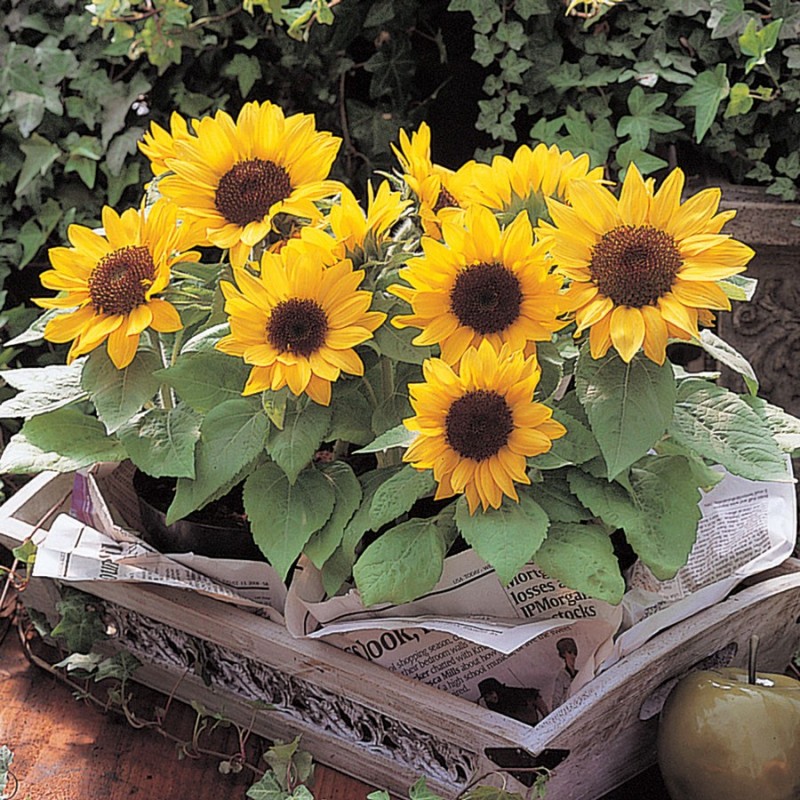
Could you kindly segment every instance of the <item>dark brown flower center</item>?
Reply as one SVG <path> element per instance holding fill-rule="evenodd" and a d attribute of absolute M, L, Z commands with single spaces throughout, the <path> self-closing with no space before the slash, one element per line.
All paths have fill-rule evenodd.
<path fill-rule="evenodd" d="M 451 207 L 458 208 L 459 204 L 450 192 L 443 186 L 442 186 L 433 208 L 433 212 L 437 213 L 444 208 Z"/>
<path fill-rule="evenodd" d="M 683 263 L 674 239 L 666 232 L 650 226 L 638 226 L 624 225 L 607 232 L 592 248 L 590 272 L 601 293 L 620 306 L 641 307 L 654 304 L 671 289 L 678 271 Z"/>
<path fill-rule="evenodd" d="M 215 207 L 230 222 L 243 227 L 249 223 L 262 219 L 274 204 L 289 197 L 293 189 L 287 172 L 281 167 L 271 161 L 256 158 L 237 163 L 221 177 L 215 195 Z"/>
<path fill-rule="evenodd" d="M 98 262 L 91 273 L 88 282 L 89 295 L 96 311 L 111 315 L 127 315 L 136 307 L 146 302 L 145 294 L 155 278 L 155 266 L 149 248 L 142 246 L 127 246 L 109 253 Z"/>
<path fill-rule="evenodd" d="M 481 263 L 468 266 L 459 273 L 450 294 L 450 308 L 461 324 L 482 335 L 502 332 L 518 319 L 523 296 L 520 281 L 512 271 L 497 263 Z"/>
<path fill-rule="evenodd" d="M 279 352 L 292 352 L 306 358 L 323 346 L 328 328 L 328 320 L 325 312 L 314 300 L 293 298 L 278 304 L 273 310 L 267 326 L 267 337 L 270 344 Z"/>
<path fill-rule="evenodd" d="M 514 428 L 512 413 L 504 397 L 495 391 L 479 389 L 468 392 L 453 402 L 447 414 L 445 423 L 447 443 L 459 456 L 477 461 L 483 461 L 497 454 L 506 444 Z"/>

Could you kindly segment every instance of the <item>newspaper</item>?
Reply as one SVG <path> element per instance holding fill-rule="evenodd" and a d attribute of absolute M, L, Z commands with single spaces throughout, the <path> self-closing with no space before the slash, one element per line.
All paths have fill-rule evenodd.
<path fill-rule="evenodd" d="M 491 567 L 470 550 L 446 559 L 442 578 L 431 591 L 415 601 L 400 605 L 386 604 L 364 609 L 356 589 L 325 601 L 319 572 L 304 558 L 295 572 L 286 603 L 286 623 L 291 634 L 324 639 L 353 654 L 425 683 L 534 724 L 595 675 L 597 665 L 609 656 L 612 637 L 622 622 L 622 609 L 568 588 L 544 574 L 535 564 L 528 564 L 504 587 Z"/>
<path fill-rule="evenodd" d="M 635 649 L 660 631 L 722 600 L 745 578 L 779 565 L 792 555 L 797 539 L 797 517 L 795 484 L 787 482 L 756 482 L 733 475 L 718 467 L 725 477 L 700 500 L 701 516 L 696 541 L 685 566 L 670 580 L 660 581 L 640 562 L 636 562 L 626 576 L 627 590 L 623 599 L 623 631 L 616 640 L 613 652 L 603 667 L 607 667 Z"/>
<path fill-rule="evenodd" d="M 443 577 L 433 590 L 412 604 L 363 607 L 356 589 L 326 600 L 318 571 L 305 561 L 291 584 L 286 607 L 286 621 L 291 634 L 324 639 L 358 656 L 534 725 L 598 674 L 665 628 L 723 599 L 744 578 L 780 564 L 792 553 L 796 539 L 796 497 L 793 483 L 754 482 L 726 474 L 721 482 L 702 497 L 698 536 L 687 564 L 670 581 L 659 581 L 638 561 L 626 576 L 628 590 L 617 608 L 566 588 L 530 563 L 504 588 L 491 568 L 470 551 L 446 559 Z"/>
<path fill-rule="evenodd" d="M 132 529 L 125 526 L 132 517 L 138 519 L 138 509 L 130 482 L 130 471 L 123 467 L 117 470 L 104 465 L 97 470 L 76 473 L 70 513 L 58 515 L 44 538 L 38 543 L 33 575 L 69 581 L 105 580 L 153 583 L 192 590 L 254 610 L 281 623 L 287 590 L 277 571 L 265 562 L 210 558 L 189 553 L 162 554 L 144 540 Z"/>

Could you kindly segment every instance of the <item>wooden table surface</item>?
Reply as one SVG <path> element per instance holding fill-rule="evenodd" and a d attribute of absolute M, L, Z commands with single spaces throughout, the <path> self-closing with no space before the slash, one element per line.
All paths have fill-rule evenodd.
<path fill-rule="evenodd" d="M 109 713 L 74 698 L 70 687 L 26 658 L 15 628 L 8 625 L 9 619 L 0 619 L 0 746 L 5 744 L 15 753 L 11 771 L 19 784 L 13 800 L 150 800 L 165 798 L 172 800 L 245 800 L 247 788 L 255 779 L 252 773 L 221 774 L 218 769 L 219 760 L 209 756 L 179 759 L 176 745 L 154 730 L 134 729 L 119 714 Z M 374 788 L 319 764 L 311 788 L 316 800 L 363 800 Z M 656 768 L 652 768 L 603 800 L 668 800 Z M 196 716 L 190 707 L 175 702 L 169 710 L 170 729 L 183 739 L 188 739 Z M 215 734 L 213 746 L 221 752 L 232 753 L 237 741 L 231 728 Z M 146 689 L 136 686 L 136 697 L 150 702 L 150 708 L 164 699 L 159 695 L 141 698 Z M 264 742 L 251 742 L 255 761 L 264 750 Z"/>

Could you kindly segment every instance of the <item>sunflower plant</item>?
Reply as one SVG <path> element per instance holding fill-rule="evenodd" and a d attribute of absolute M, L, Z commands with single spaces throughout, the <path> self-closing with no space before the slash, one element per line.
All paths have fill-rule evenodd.
<path fill-rule="evenodd" d="M 320 570 L 329 595 L 355 584 L 365 603 L 410 601 L 436 584 L 448 553 L 470 546 L 507 582 L 529 560 L 577 591 L 617 603 L 625 590 L 618 549 L 626 544 L 659 578 L 669 578 L 685 563 L 696 536 L 701 494 L 720 480 L 715 465 L 753 480 L 791 481 L 787 458 L 800 423 L 757 397 L 757 381 L 750 364 L 711 331 L 715 313 L 751 296 L 755 282 L 741 275 L 754 251 L 722 230 L 734 213 L 719 210 L 720 190 L 708 188 L 688 198 L 680 169 L 657 184 L 630 165 L 621 186 L 612 186 L 586 156 L 539 144 L 452 170 L 431 161 L 429 127 L 399 135 L 396 171 L 369 185 L 363 205 L 348 187 L 328 177 L 341 143 L 306 114 L 287 115 L 271 102 L 247 103 L 235 119 L 224 111 L 192 120 L 174 114 L 167 129 L 153 123 L 140 144 L 153 170 L 139 208 L 103 210 L 101 229 L 71 225 L 66 246 L 53 248 L 37 302 L 46 312 L 17 342 L 43 339 L 64 347 L 65 364 L 3 372 L 18 394 L 0 406 L 0 415 L 26 418 L 0 459 L 1 471 L 77 470 L 99 462 L 129 459 L 141 472 L 176 483 L 167 521 L 198 513 L 239 486 L 254 542 L 284 578 L 303 554 Z M 747 390 L 741 395 L 720 386 L 712 373 L 687 373 L 670 359 L 673 343 L 688 344 L 741 373 Z"/>

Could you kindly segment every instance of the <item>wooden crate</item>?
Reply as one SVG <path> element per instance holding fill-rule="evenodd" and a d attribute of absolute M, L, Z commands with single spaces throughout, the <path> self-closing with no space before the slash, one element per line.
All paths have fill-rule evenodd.
<path fill-rule="evenodd" d="M 267 737 L 286 739 L 302 733 L 304 747 L 319 761 L 376 786 L 402 794 L 419 775 L 427 775 L 431 789 L 452 798 L 478 776 L 504 768 L 509 786 L 521 792 L 531 776 L 518 770 L 538 766 L 552 767 L 547 800 L 594 800 L 654 763 L 658 709 L 672 684 L 690 669 L 715 662 L 744 666 L 749 636 L 755 632 L 762 638 L 760 669 L 782 671 L 800 644 L 800 563 L 790 559 L 783 568 L 743 589 L 730 598 L 663 632 L 588 684 L 534 728 L 389 671 L 320 641 L 293 639 L 282 627 L 232 606 L 188 591 L 102 582 L 72 584 L 100 600 L 117 633 L 108 646 L 127 649 L 144 662 L 135 679 L 184 700 L 196 700 Z M 0 544 L 14 547 L 39 527 L 46 528 L 57 510 L 66 508 L 71 488 L 70 476 L 40 475 L 0 508 Z M 54 618 L 59 586 L 52 579 L 34 579 L 22 597 L 27 605 Z M 204 681 L 193 668 L 202 652 Z M 274 709 L 258 709 L 253 701 L 267 701 Z"/>

